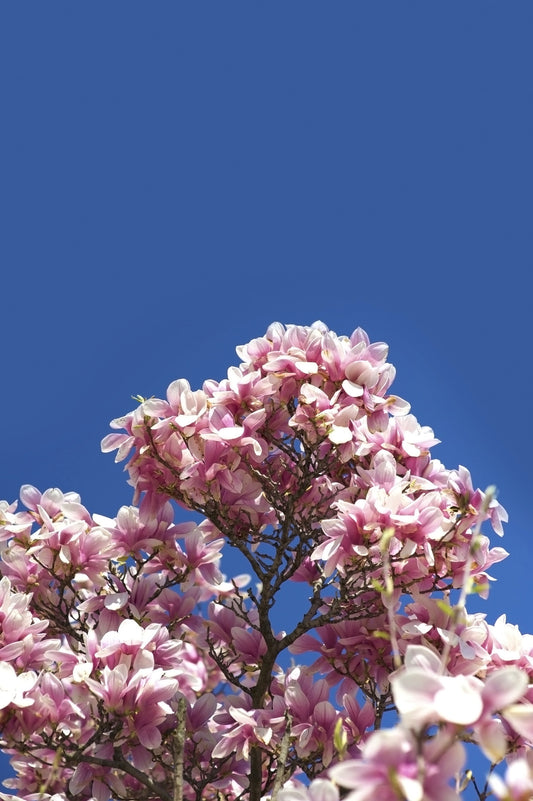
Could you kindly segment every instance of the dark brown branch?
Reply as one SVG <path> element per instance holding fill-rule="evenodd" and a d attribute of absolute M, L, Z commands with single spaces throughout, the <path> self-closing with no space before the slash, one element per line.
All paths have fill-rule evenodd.
<path fill-rule="evenodd" d="M 164 787 L 149 780 L 146 774 L 136 768 L 128 762 L 121 756 L 117 756 L 115 760 L 95 757 L 87 755 L 83 755 L 79 761 L 119 770 L 138 780 L 140 784 L 147 788 L 154 796 L 162 801 L 173 801 L 171 796 Z"/>
<path fill-rule="evenodd" d="M 252 746 L 250 750 L 250 770 L 249 793 L 249 801 L 260 801 L 263 794 L 262 779 L 262 756 L 261 751 L 258 746 Z"/>

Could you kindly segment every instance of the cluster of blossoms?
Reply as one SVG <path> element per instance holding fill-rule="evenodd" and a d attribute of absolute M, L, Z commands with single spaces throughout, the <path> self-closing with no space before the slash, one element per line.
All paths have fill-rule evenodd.
<path fill-rule="evenodd" d="M 418 424 L 407 403 L 389 392 L 395 372 L 383 343 L 372 343 L 361 329 L 341 338 L 319 323 L 309 327 L 272 325 L 264 336 L 236 349 L 241 361 L 222 382 L 208 381 L 194 392 L 183 378 L 170 384 L 165 399 L 140 399 L 136 410 L 112 422 L 113 430 L 101 446 L 126 462 L 136 505 L 120 509 L 115 519 L 89 513 L 76 493 L 22 487 L 20 512 L 15 503 L 0 502 L 0 731 L 16 775 L 7 785 L 18 794 L 0 794 L 5 801 L 220 801 L 323 801 L 381 799 L 452 801 L 469 785 L 484 800 L 490 791 L 502 801 L 530 798 L 533 779 L 530 748 L 533 743 L 533 640 L 501 618 L 493 625 L 465 610 L 467 593 L 488 594 L 489 569 L 508 555 L 480 532 L 487 519 L 499 536 L 507 515 L 491 493 L 474 489 L 467 469 L 449 470 L 431 456 L 433 431 Z M 487 760 L 488 782 L 476 783 L 465 769 L 464 742 L 476 743 Z M 221 571 L 222 554 L 229 549 L 239 550 L 251 573 L 227 579 Z M 303 602 L 285 631 L 275 625 L 291 588 Z M 175 504 L 201 516 L 200 522 L 174 523 Z M 508 759 L 507 773 L 494 774 L 494 766 Z"/>

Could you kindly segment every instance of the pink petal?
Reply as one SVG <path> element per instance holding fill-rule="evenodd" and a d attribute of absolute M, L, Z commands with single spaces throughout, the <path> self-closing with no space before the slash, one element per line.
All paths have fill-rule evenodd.
<path fill-rule="evenodd" d="M 533 704 L 516 704 L 509 707 L 504 711 L 503 716 L 510 724 L 516 732 L 533 744 Z"/>
<path fill-rule="evenodd" d="M 161 733 L 157 727 L 152 725 L 146 725 L 137 730 L 137 734 L 139 741 L 145 748 L 150 749 L 157 748 L 160 746 L 162 739 Z"/>

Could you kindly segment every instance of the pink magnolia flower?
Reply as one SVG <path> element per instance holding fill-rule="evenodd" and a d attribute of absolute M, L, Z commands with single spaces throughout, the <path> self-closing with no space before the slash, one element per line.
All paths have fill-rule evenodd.
<path fill-rule="evenodd" d="M 17 674 L 11 664 L 4 662 L 0 662 L 0 710 L 10 705 L 18 707 L 24 707 L 34 703 L 33 699 L 24 695 L 33 688 L 37 680 L 37 675 L 29 672 Z"/>
<path fill-rule="evenodd" d="M 506 755 L 508 745 L 503 726 L 492 718 L 497 712 L 502 721 L 524 739 L 526 743 L 533 744 L 533 704 L 523 701 L 529 684 L 526 672 L 512 665 L 490 672 L 484 680 L 471 675 L 447 675 L 443 673 L 441 659 L 436 653 L 424 646 L 408 645 L 404 666 L 393 674 L 390 679 L 395 702 L 403 724 L 421 732 L 429 724 L 448 723 L 472 729 L 475 733 L 482 749 L 490 760 L 497 763 Z"/>
<path fill-rule="evenodd" d="M 531 753 L 526 757 L 521 757 L 512 761 L 507 768 L 504 778 L 494 773 L 489 777 L 489 784 L 490 788 L 496 797 L 502 801 L 529 801 L 533 796 L 533 768 L 531 762 Z"/>
<path fill-rule="evenodd" d="M 240 757 L 248 758 L 251 745 L 270 746 L 274 731 L 272 724 L 274 721 L 279 727 L 283 722 L 283 717 L 273 721 L 269 720 L 269 715 L 262 710 L 254 710 L 235 705 L 228 699 L 227 711 L 218 713 L 213 717 L 214 722 L 220 726 L 218 741 L 213 750 L 212 758 L 223 758 L 233 753 Z"/>
<path fill-rule="evenodd" d="M 505 614 L 498 617 L 494 624 L 488 626 L 488 635 L 486 647 L 490 655 L 490 662 L 494 667 L 514 664 L 526 670 L 529 675 L 533 675 L 533 634 L 522 634 L 518 626 L 508 622 Z"/>
<path fill-rule="evenodd" d="M 338 787 L 327 779 L 320 778 L 315 780 L 308 786 L 296 781 L 292 781 L 285 785 L 278 795 L 278 801 L 339 801 L 340 797 Z"/>
<path fill-rule="evenodd" d="M 391 729 L 374 732 L 364 745 L 361 758 L 338 763 L 329 770 L 328 775 L 335 783 L 351 791 L 343 797 L 348 801 L 396 801 L 401 798 L 411 801 L 456 801 L 457 795 L 449 783 L 457 778 L 465 759 L 463 746 L 457 742 L 446 742 L 446 732 L 439 732 L 432 741 L 424 743 L 420 755 L 415 739 L 410 731 L 401 727 Z"/>
<path fill-rule="evenodd" d="M 483 711 L 483 682 L 472 676 L 455 676 L 443 675 L 441 661 L 439 655 L 424 646 L 409 645 L 406 652 L 404 666 L 390 677 L 394 699 L 403 723 L 408 726 L 419 729 L 442 720 L 460 725 L 471 725 L 478 721 Z"/>

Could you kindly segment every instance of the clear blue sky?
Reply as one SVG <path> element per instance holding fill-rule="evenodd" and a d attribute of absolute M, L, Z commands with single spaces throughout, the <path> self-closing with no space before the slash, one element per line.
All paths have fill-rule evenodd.
<path fill-rule="evenodd" d="M 496 483 L 511 518 L 503 544 L 512 556 L 493 571 L 499 578 L 486 609 L 491 622 L 502 610 L 525 631 L 532 631 L 530 584 L 533 526 L 530 518 L 532 373 L 533 5 L 529 2 L 324 1 L 143 2 L 54 2 L 4 2 L 0 9 L 0 57 L 2 126 L 1 211 L 1 326 L 2 358 L 0 499 L 15 500 L 22 483 L 79 491 L 89 511 L 111 515 L 132 497 L 120 467 L 98 450 L 110 420 L 134 407 L 133 394 L 161 396 L 172 379 L 185 376 L 197 387 L 206 378 L 221 378 L 237 360 L 233 347 L 263 333 L 271 320 L 308 324 L 319 318 L 341 334 L 363 325 L 373 340 L 386 340 L 399 374 L 394 388 L 443 442 L 434 453 L 449 466 L 468 465 L 478 486 Z"/>

